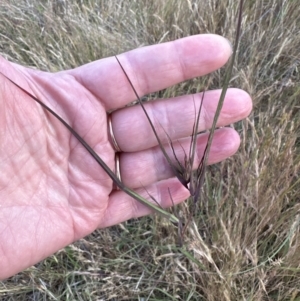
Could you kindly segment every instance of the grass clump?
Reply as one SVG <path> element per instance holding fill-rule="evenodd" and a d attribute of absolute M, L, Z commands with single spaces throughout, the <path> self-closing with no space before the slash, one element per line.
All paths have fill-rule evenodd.
<path fill-rule="evenodd" d="M 230 84 L 244 89 L 252 95 L 254 102 L 254 109 L 251 116 L 235 126 L 242 136 L 242 143 L 238 154 L 218 165 L 208 167 L 209 172 L 206 177 L 205 195 L 185 236 L 185 247 L 183 251 L 178 249 L 175 243 L 177 236 L 172 226 L 158 216 L 129 221 L 121 225 L 98 231 L 57 253 L 53 256 L 0 284 L 0 300 L 265 300 L 300 300 L 300 255 L 299 216 L 300 166 L 300 105 L 299 68 L 300 34 L 300 8 L 295 1 L 245 1 L 242 35 L 233 79 Z M 163 42 L 198 33 L 218 33 L 233 41 L 235 31 L 237 2 L 232 0 L 191 1 L 187 0 L 147 1 L 143 0 L 127 1 L 44 1 L 30 0 L 22 2 L 14 0 L 0 2 L 0 53 L 11 61 L 49 71 L 72 68 L 94 60 L 146 45 Z M 203 86 L 205 79 L 189 81 L 161 92 L 157 96 L 169 96 L 193 92 Z M 220 87 L 224 73 L 222 69 L 211 76 L 211 88 Z M 189 214 L 189 202 L 176 207 L 179 215 L 185 216 Z"/>

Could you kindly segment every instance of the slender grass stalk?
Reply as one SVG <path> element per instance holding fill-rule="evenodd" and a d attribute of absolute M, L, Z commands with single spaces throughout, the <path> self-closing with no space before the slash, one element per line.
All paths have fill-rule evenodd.
<path fill-rule="evenodd" d="M 238 14 L 238 18 L 236 30 L 236 34 L 233 52 L 229 66 L 226 72 L 220 97 L 214 117 L 203 156 L 201 160 L 195 173 L 191 174 L 191 179 L 190 192 L 195 204 L 200 199 L 201 191 L 203 186 L 205 175 L 206 168 L 211 147 L 214 134 L 216 127 L 223 105 L 231 77 L 239 43 L 241 29 L 243 6 L 243 0 L 240 0 L 239 5 Z"/>
<path fill-rule="evenodd" d="M 243 0 L 240 0 L 238 16 L 238 19 L 236 33 L 235 42 L 230 64 L 225 75 L 225 77 L 221 94 L 216 111 L 210 132 L 208 140 L 204 154 L 203 163 L 205 166 L 207 163 L 208 157 L 210 150 L 214 133 L 216 126 L 225 98 L 226 94 L 231 78 L 233 68 L 235 61 L 236 56 L 239 43 L 240 34 L 241 28 L 242 17 L 243 7 Z"/>

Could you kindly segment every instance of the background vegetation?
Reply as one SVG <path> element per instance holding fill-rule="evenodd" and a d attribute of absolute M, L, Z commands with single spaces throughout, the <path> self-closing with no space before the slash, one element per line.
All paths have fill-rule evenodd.
<path fill-rule="evenodd" d="M 259 1 L 245 0 L 241 42 L 231 86 L 243 88 L 253 96 L 254 108 L 252 115 L 235 126 L 242 136 L 242 143 L 239 152 L 225 162 L 209 168 L 206 179 L 205 196 L 197 211 L 186 234 L 184 249 L 180 251 L 176 246 L 176 229 L 157 215 L 129 221 L 119 226 L 97 231 L 23 272 L 0 283 L 0 300 L 300 300 L 300 236 L 299 232 L 300 210 L 300 76 L 299 71 L 300 55 L 300 7 L 297 0 L 281 0 Z M 108 1 L 100 0 L 0 0 L 0 53 L 9 60 L 44 70 L 55 71 L 74 67 L 101 58 L 146 45 L 159 43 L 199 33 L 215 33 L 223 35 L 233 42 L 238 1 L 230 0 L 151 0 L 112 0 Z M 159 93 L 158 96 L 183 94 L 197 91 L 204 80 L 195 79 Z M 224 69 L 211 75 L 212 88 L 221 87 Z M 189 211 L 187 202 L 176 208 L 177 213 L 185 216 Z"/>

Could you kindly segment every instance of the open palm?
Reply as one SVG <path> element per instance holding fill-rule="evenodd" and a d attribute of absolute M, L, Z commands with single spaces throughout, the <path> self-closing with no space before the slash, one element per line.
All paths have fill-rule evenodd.
<path fill-rule="evenodd" d="M 4 76 L 0 76 L 0 239 L 0 278 L 5 278 L 35 263 L 76 240 L 90 233 L 98 227 L 105 227 L 116 224 L 128 219 L 150 213 L 149 209 L 138 203 L 121 191 L 113 190 L 112 181 L 96 162 L 62 124 L 24 93 L 7 80 Z M 0 71 L 49 106 L 72 126 L 113 170 L 115 162 L 115 151 L 110 141 L 107 128 L 107 112 L 117 109 L 112 115 L 112 125 L 117 142 L 121 149 L 120 162 L 122 181 L 145 197 L 150 193 L 164 208 L 171 205 L 168 189 L 170 189 L 175 204 L 188 198 L 188 192 L 173 176 L 157 145 L 155 138 L 141 108 L 137 106 L 123 108 L 136 98 L 116 59 L 112 57 L 97 61 L 78 68 L 53 74 L 30 69 L 0 59 Z M 229 58 L 231 50 L 226 40 L 216 35 L 199 35 L 159 45 L 142 48 L 118 56 L 122 64 L 140 95 L 159 90 L 193 77 L 204 75 L 221 67 Z M 202 98 L 200 94 L 194 97 L 186 96 L 147 103 L 146 107 L 162 139 L 167 142 L 164 130 L 171 136 L 179 156 L 183 161 L 184 149 L 188 150 L 195 112 L 194 101 L 197 108 Z M 252 109 L 249 95 L 239 89 L 229 89 L 218 125 L 223 126 L 246 117 Z M 239 144 L 239 136 L 232 128 L 222 128 L 216 132 L 210 156 L 210 163 L 221 161 L 235 152 Z M 210 128 L 220 91 L 206 92 L 199 130 Z M 200 158 L 207 136 L 203 135 L 198 137 L 198 153 Z"/>

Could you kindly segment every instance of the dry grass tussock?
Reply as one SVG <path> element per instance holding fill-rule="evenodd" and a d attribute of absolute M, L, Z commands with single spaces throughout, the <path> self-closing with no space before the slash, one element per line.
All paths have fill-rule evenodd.
<path fill-rule="evenodd" d="M 300 34 L 300 9 L 298 1 L 288 0 L 273 0 L 269 1 L 245 1 L 241 44 L 231 86 L 241 87 L 253 95 L 254 109 L 251 117 L 234 126 L 242 135 L 242 143 L 238 154 L 221 164 L 210 167 L 206 177 L 205 196 L 185 236 L 185 246 L 181 250 L 176 247 L 176 232 L 173 226 L 157 216 L 128 221 L 122 225 L 98 231 L 59 252 L 35 266 L 0 284 L 0 300 L 300 300 L 300 204 L 299 200 L 300 184 L 300 76 L 299 72 Z M 45 70 L 54 71 L 74 67 L 107 56 L 145 45 L 163 42 L 198 33 L 219 33 L 233 41 L 235 33 L 237 1 L 231 0 L 185 0 L 147 1 L 47 0 L 2 0 L 0 4 L 0 53 L 10 60 Z M 205 80 L 196 79 L 160 92 L 159 97 L 193 92 L 200 88 Z M 214 73 L 211 77 L 211 88 L 221 87 L 223 70 Z M 188 202 L 176 208 L 177 214 L 185 216 L 189 211 Z"/>

